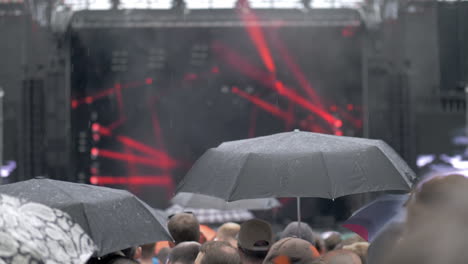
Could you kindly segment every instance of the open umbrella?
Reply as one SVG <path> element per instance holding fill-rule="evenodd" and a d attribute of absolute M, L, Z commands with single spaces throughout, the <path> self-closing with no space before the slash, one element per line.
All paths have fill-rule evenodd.
<path fill-rule="evenodd" d="M 80 225 L 93 240 L 98 248 L 96 256 L 102 256 L 112 252 L 134 246 L 155 242 L 161 240 L 172 240 L 164 224 L 159 219 L 152 208 L 132 194 L 127 191 L 89 185 L 39 178 L 30 180 L 0 186 L 0 193 L 8 194 L 59 209 L 69 214 L 74 221 Z"/>
<path fill-rule="evenodd" d="M 203 209 L 197 208 L 186 208 L 179 205 L 174 205 L 165 210 L 168 215 L 185 212 L 190 212 L 194 214 L 200 223 L 205 224 L 216 224 L 230 222 L 243 222 L 254 218 L 254 215 L 250 211 L 242 209 L 232 210 Z"/>
<path fill-rule="evenodd" d="M 307 132 L 294 131 L 255 138 L 224 143 L 218 147 L 207 151 L 194 165 L 180 184 L 177 191 L 197 193 L 219 197 L 227 201 L 245 199 L 275 197 L 297 197 L 299 206 L 299 197 L 317 197 L 333 199 L 338 197 L 352 194 L 391 190 L 409 190 L 415 177 L 414 173 L 392 148 L 382 141 L 358 138 L 336 136 Z"/>
<path fill-rule="evenodd" d="M 183 207 L 200 208 L 208 209 L 229 210 L 245 209 L 250 210 L 269 210 L 280 206 L 281 205 L 277 199 L 273 198 L 246 199 L 232 202 L 227 202 L 222 199 L 216 197 L 199 194 L 181 192 L 171 199 L 171 203 L 179 205 Z"/>
<path fill-rule="evenodd" d="M 42 263 L 46 264 L 59 263 L 82 264 L 86 262 L 96 249 L 94 244 L 90 238 L 78 224 L 74 223 L 70 217 L 65 213 L 57 209 L 53 209 L 44 205 L 36 203 L 28 202 L 6 195 L 0 194 L 0 263 L 10 263 L 14 264 L 31 263 Z"/>
<path fill-rule="evenodd" d="M 404 211 L 403 205 L 409 199 L 407 194 L 402 195 L 384 195 L 380 197 L 359 209 L 348 219 L 342 224 L 342 226 L 356 233 L 371 243 L 381 229 L 396 216 Z"/>

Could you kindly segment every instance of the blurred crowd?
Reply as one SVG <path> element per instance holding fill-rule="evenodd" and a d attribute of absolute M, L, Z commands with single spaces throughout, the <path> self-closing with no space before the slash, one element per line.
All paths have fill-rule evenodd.
<path fill-rule="evenodd" d="M 426 263 L 465 263 L 467 257 L 463 249 L 468 243 L 468 230 L 465 223 L 468 218 L 468 179 L 460 175 L 432 177 L 416 185 L 402 209 L 406 211 L 406 218 L 392 221 L 382 228 L 371 244 L 357 235 L 346 236 L 336 231 L 317 232 L 306 223 L 292 222 L 286 226 L 282 232 L 275 234 L 268 222 L 258 219 L 252 219 L 240 224 L 234 223 L 226 223 L 217 228 L 215 236 L 211 238 L 204 237 L 200 230 L 200 224 L 193 214 L 186 212 L 173 215 L 168 219 L 167 226 L 174 240 L 166 243 L 160 242 L 141 246 L 114 253 L 99 259 L 91 259 L 88 263 L 134 263 L 151 264 L 158 263 L 187 264 L 191 263 L 202 264 L 253 264 L 257 263 L 272 264 L 296 263 L 301 264 L 387 264 L 396 263 L 403 264 Z"/>
<path fill-rule="evenodd" d="M 130 247 L 98 257 L 93 252 L 93 243 L 80 227 L 72 222 L 68 215 L 56 209 L 52 209 L 37 203 L 25 203 L 12 197 L 0 196 L 0 263 L 42 263 L 47 264 L 66 263 L 113 264 L 242 264 L 413 264 L 417 263 L 436 264 L 444 263 L 451 264 L 465 263 L 468 255 L 464 248 L 468 243 L 468 231 L 466 223 L 468 216 L 468 177 L 453 174 L 431 176 L 414 185 L 403 206 L 398 206 L 405 217 L 391 217 L 386 224 L 380 227 L 376 235 L 367 241 L 355 233 L 341 233 L 335 230 L 319 231 L 303 222 L 291 222 L 279 232 L 274 232 L 271 223 L 256 218 L 240 223 L 228 222 L 207 231 L 192 212 L 181 212 L 168 217 L 165 224 L 173 240 Z M 46 261 L 37 260 L 39 255 L 47 257 Z M 114 234 L 105 234 L 111 238 Z M 71 249 L 80 249 L 81 253 Z"/>

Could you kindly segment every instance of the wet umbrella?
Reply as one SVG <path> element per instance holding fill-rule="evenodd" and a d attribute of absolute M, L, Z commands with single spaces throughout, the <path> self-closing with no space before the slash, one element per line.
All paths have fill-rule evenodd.
<path fill-rule="evenodd" d="M 277 199 L 273 198 L 268 198 L 250 199 L 240 200 L 232 202 L 227 202 L 222 199 L 216 197 L 199 194 L 181 192 L 171 199 L 171 203 L 179 205 L 183 207 L 200 208 L 207 209 L 230 210 L 242 209 L 253 210 L 269 210 L 280 206 L 281 205 Z"/>
<path fill-rule="evenodd" d="M 380 197 L 359 209 L 348 219 L 342 224 L 342 226 L 356 233 L 371 243 L 376 236 L 383 227 L 398 215 L 403 215 L 405 211 L 403 207 L 404 203 L 408 200 L 408 196 L 406 193 L 401 195 L 385 195 Z"/>
<path fill-rule="evenodd" d="M 178 187 L 178 192 L 190 192 L 214 196 L 229 201 L 244 199 L 276 197 L 317 197 L 333 199 L 339 197 L 352 194 L 391 190 L 409 190 L 415 177 L 414 173 L 392 148 L 382 141 L 378 140 L 336 136 L 307 132 L 294 131 L 255 138 L 224 143 L 218 147 L 208 150 L 194 165 Z"/>
<path fill-rule="evenodd" d="M 98 248 L 97 256 L 102 256 L 112 252 L 134 246 L 155 242 L 161 240 L 172 240 L 164 224 L 159 219 L 152 208 L 132 194 L 127 191 L 89 185 L 39 178 L 30 180 L 0 186 L 0 193 L 8 194 L 59 209 L 69 214 L 75 222 L 79 224 L 93 240 Z"/>
<path fill-rule="evenodd" d="M 249 211 L 244 209 L 230 210 L 205 209 L 195 208 L 185 208 L 179 205 L 174 205 L 165 210 L 168 215 L 172 215 L 178 213 L 186 212 L 190 212 L 194 214 L 200 223 L 205 224 L 216 224 L 230 222 L 243 222 L 254 218 L 254 215 Z"/>
<path fill-rule="evenodd" d="M 74 223 L 70 217 L 65 213 L 57 209 L 53 209 L 44 205 L 36 203 L 28 202 L 6 195 L 0 194 L 0 263 L 10 263 L 14 264 L 27 263 L 60 263 L 81 264 L 86 262 L 96 249 L 95 245 L 91 239 L 78 224 Z"/>

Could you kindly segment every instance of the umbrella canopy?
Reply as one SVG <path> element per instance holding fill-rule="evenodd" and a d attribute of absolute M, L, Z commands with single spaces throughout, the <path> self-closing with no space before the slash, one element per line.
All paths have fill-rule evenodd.
<path fill-rule="evenodd" d="M 281 206 L 278 200 L 274 198 L 268 198 L 250 199 L 240 200 L 232 202 L 227 202 L 221 199 L 216 197 L 199 194 L 181 192 L 171 199 L 171 203 L 179 205 L 183 207 L 200 208 L 207 209 L 230 210 L 244 209 L 251 210 L 268 210 Z"/>
<path fill-rule="evenodd" d="M 36 203 L 32 203 L 9 196 L 0 194 L 0 263 L 10 263 L 14 264 L 27 263 L 59 263 L 82 264 L 86 262 L 96 249 L 95 245 L 90 238 L 78 224 L 74 223 L 70 217 L 65 213 L 57 209 L 53 209 L 44 205 Z"/>
<path fill-rule="evenodd" d="M 82 184 L 39 178 L 0 186 L 0 193 L 8 194 L 59 209 L 69 214 L 75 222 L 79 224 L 93 240 L 98 248 L 97 256 L 102 256 L 112 252 L 138 245 L 150 243 L 162 240 L 172 240 L 164 224 L 158 221 L 158 217 L 152 208 L 132 194 L 127 191 Z"/>
<path fill-rule="evenodd" d="M 250 211 L 246 210 L 223 210 L 209 209 L 189 208 L 185 208 L 178 205 L 174 205 L 166 209 L 166 214 L 170 215 L 183 212 L 191 212 L 197 217 L 198 221 L 202 224 L 216 224 L 230 222 L 243 222 L 254 218 L 254 215 Z"/>
<path fill-rule="evenodd" d="M 196 162 L 178 187 L 178 192 L 187 192 L 198 193 L 218 197 L 228 201 L 257 198 L 276 197 L 317 197 L 333 199 L 342 196 L 359 193 L 390 190 L 409 190 L 415 175 L 403 160 L 384 141 L 358 138 L 343 137 L 307 132 L 294 131 L 256 138 L 223 143 L 219 147 L 209 150 Z"/>
<path fill-rule="evenodd" d="M 342 226 L 356 233 L 371 243 L 380 231 L 380 230 L 396 216 L 404 210 L 403 205 L 408 199 L 408 194 L 402 195 L 385 195 L 380 197 L 359 209 L 348 219 L 342 224 Z"/>

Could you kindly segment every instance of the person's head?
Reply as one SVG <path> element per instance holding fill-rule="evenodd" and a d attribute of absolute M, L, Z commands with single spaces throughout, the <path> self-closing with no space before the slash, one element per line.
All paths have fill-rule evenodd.
<path fill-rule="evenodd" d="M 429 219 L 435 212 L 442 213 L 445 211 L 449 211 L 453 213 L 457 213 L 460 217 L 468 218 L 468 212 L 465 201 L 468 200 L 468 179 L 461 175 L 448 175 L 446 176 L 435 176 L 430 179 L 423 182 L 414 190 L 410 199 L 407 203 L 407 222 L 409 229 L 420 227 L 420 222 Z"/>
<path fill-rule="evenodd" d="M 240 230 L 240 225 L 236 223 L 233 223 L 229 222 L 231 223 L 226 223 L 221 226 L 217 231 L 217 234 L 215 238 L 216 241 L 224 241 L 229 243 L 233 246 L 237 248 L 237 237 Z"/>
<path fill-rule="evenodd" d="M 258 219 L 253 219 L 245 222 L 241 225 L 240 230 L 238 236 L 238 246 L 239 252 L 242 258 L 246 258 L 251 261 L 255 261 L 260 262 L 264 259 L 273 243 L 273 233 L 270 224 L 262 220 Z"/>
<path fill-rule="evenodd" d="M 167 259 L 170 253 L 171 249 L 167 247 L 160 249 L 156 256 L 159 261 L 159 263 L 163 263 L 163 264 L 167 262 Z"/>
<path fill-rule="evenodd" d="M 241 259 L 236 249 L 226 242 L 222 241 L 210 241 L 203 244 L 197 257 L 194 264 L 242 264 Z"/>
<path fill-rule="evenodd" d="M 359 242 L 349 245 L 343 247 L 344 250 L 348 250 L 353 252 L 360 257 L 362 264 L 366 264 L 367 263 L 367 259 L 368 253 L 369 243 L 367 242 Z"/>
<path fill-rule="evenodd" d="M 136 247 L 132 247 L 125 249 L 124 249 L 120 251 L 124 254 L 123 255 L 131 259 L 139 259 L 141 257 L 142 249 L 141 247 L 135 246 Z"/>
<path fill-rule="evenodd" d="M 289 237 L 288 238 L 284 238 L 275 243 L 271 248 L 262 264 L 288 263 L 295 264 L 307 264 L 320 263 L 320 255 L 316 248 L 309 242 L 302 239 Z"/>
<path fill-rule="evenodd" d="M 170 233 L 174 240 L 175 245 L 180 244 L 178 243 L 193 241 L 198 242 L 200 238 L 200 227 L 199 223 L 197 219 L 193 214 L 187 213 L 180 213 L 172 216 L 169 220 L 167 225 Z"/>
<path fill-rule="evenodd" d="M 418 263 L 432 264 L 441 263 L 451 264 L 460 263 L 464 263 L 468 257 L 468 253 L 465 248 L 468 243 L 468 230 L 467 226 L 468 214 L 466 203 L 468 200 L 468 179 L 461 175 L 449 175 L 447 176 L 437 176 L 425 181 L 414 190 L 410 199 L 407 204 L 407 217 L 405 226 L 398 241 L 389 253 L 387 249 L 386 260 L 380 263 L 390 264 L 395 263 L 403 264 Z M 371 259 L 372 253 L 372 243 L 369 252 L 369 263 L 373 263 Z"/>
<path fill-rule="evenodd" d="M 156 243 L 149 243 L 151 244 L 146 244 L 141 246 L 141 259 L 150 259 L 154 257 L 155 255 L 155 249 Z"/>
<path fill-rule="evenodd" d="M 351 251 L 340 249 L 342 250 L 337 250 L 331 251 L 325 254 L 323 258 L 325 263 L 328 264 L 362 264 L 361 259 L 358 255 Z"/>
<path fill-rule="evenodd" d="M 132 259 L 125 257 L 120 257 L 113 259 L 108 262 L 104 263 L 107 264 L 139 264 L 139 262 L 133 259 Z"/>
<path fill-rule="evenodd" d="M 167 263 L 174 264 L 193 264 L 200 250 L 201 245 L 197 242 L 182 242 L 177 245 L 173 248 L 171 250 L 168 257 Z"/>
<path fill-rule="evenodd" d="M 326 251 L 331 251 L 337 249 L 339 249 L 341 246 L 342 239 L 340 233 L 335 231 L 329 231 L 328 232 L 324 232 L 321 236 L 324 241 L 325 245 Z"/>
<path fill-rule="evenodd" d="M 300 223 L 295 221 L 288 224 L 281 234 L 280 238 L 295 237 L 300 238 L 307 241 L 313 245 L 315 246 L 316 244 L 316 239 L 312 230 L 310 226 L 306 223 L 300 222 Z"/>

